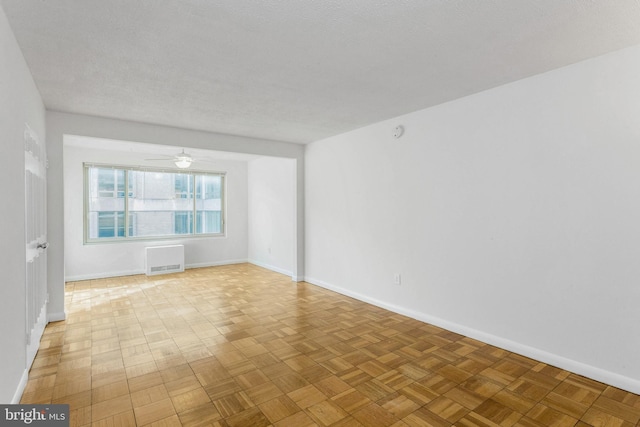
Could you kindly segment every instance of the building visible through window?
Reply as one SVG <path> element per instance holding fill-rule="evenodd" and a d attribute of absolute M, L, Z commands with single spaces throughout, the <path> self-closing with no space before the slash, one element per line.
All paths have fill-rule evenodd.
<path fill-rule="evenodd" d="M 215 235 L 224 234 L 224 173 L 178 172 L 111 166 L 85 165 L 86 206 L 85 225 L 86 241 L 93 241 L 180 236 Z"/>

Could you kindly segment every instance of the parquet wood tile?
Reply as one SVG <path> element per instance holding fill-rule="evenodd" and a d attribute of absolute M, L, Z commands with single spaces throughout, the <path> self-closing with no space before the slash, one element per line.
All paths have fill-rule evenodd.
<path fill-rule="evenodd" d="M 322 401 L 307 408 L 306 411 L 315 422 L 322 426 L 329 426 L 349 416 L 346 412 L 339 407 L 336 403 L 328 400 L 322 400 Z"/>
<path fill-rule="evenodd" d="M 274 423 L 295 414 L 301 410 L 289 397 L 282 395 L 259 405 L 260 409 L 271 422 Z"/>
<path fill-rule="evenodd" d="M 390 426 L 400 421 L 392 413 L 375 403 L 372 403 L 367 406 L 356 411 L 352 416 L 364 426 L 379 427 Z"/>
<path fill-rule="evenodd" d="M 136 426 L 136 421 L 134 416 L 133 411 L 129 410 L 100 420 L 92 423 L 92 426 L 97 427 L 131 427 Z"/>
<path fill-rule="evenodd" d="M 182 425 L 180 420 L 178 416 L 177 415 L 173 415 L 171 416 L 154 422 L 145 426 L 154 427 L 179 427 Z"/>
<path fill-rule="evenodd" d="M 92 403 L 92 421 L 96 422 L 115 415 L 132 410 L 133 409 L 130 396 L 128 395 L 122 396 L 96 403 Z M 70 403 L 70 409 L 78 406 L 74 403 Z"/>
<path fill-rule="evenodd" d="M 305 413 L 301 411 L 296 413 L 279 421 L 274 424 L 275 427 L 289 427 L 293 426 L 302 427 L 310 427 L 318 425 Z"/>
<path fill-rule="evenodd" d="M 172 403 L 171 399 L 166 398 L 146 405 L 134 408 L 135 417 L 137 425 L 143 426 L 172 416 L 176 414 L 176 411 Z"/>
<path fill-rule="evenodd" d="M 134 408 L 148 405 L 169 398 L 165 385 L 161 383 L 141 390 L 131 392 L 131 396 L 132 404 Z"/>
<path fill-rule="evenodd" d="M 156 277 L 132 276 L 66 283 L 67 320 L 47 325 L 21 403 L 69 403 L 71 426 L 254 426 L 411 427 L 456 425 L 464 427 L 559 426 L 640 426 L 640 400 L 639 396 L 490 345 L 349 298 L 249 264 L 194 269 L 183 273 Z"/>
<path fill-rule="evenodd" d="M 92 389 L 92 402 L 97 403 L 124 395 L 129 395 L 129 391 L 128 384 L 126 380 L 121 380 L 99 387 Z"/>
<path fill-rule="evenodd" d="M 286 395 L 289 397 L 302 409 L 307 409 L 307 408 L 323 401 L 328 398 L 313 385 L 308 385 L 297 390 L 289 393 Z"/>

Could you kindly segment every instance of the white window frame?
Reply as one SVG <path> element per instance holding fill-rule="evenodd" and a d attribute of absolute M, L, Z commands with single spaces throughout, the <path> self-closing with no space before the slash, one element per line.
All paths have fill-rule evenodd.
<path fill-rule="evenodd" d="M 84 197 L 83 230 L 84 244 L 96 244 L 134 241 L 165 240 L 222 237 L 226 237 L 226 172 L 220 172 L 195 170 L 173 169 L 92 163 L 83 163 L 84 184 Z M 129 212 L 129 198 L 133 197 L 134 191 L 129 191 L 129 171 L 151 172 L 188 175 L 192 175 L 194 186 L 193 193 L 192 222 L 192 234 L 175 234 L 151 236 L 130 236 L 130 218 L 135 212 Z M 89 170 L 92 168 L 114 169 L 114 176 L 117 170 L 124 170 L 124 185 L 126 196 L 122 197 L 124 201 L 125 237 L 119 237 L 116 230 L 115 237 L 103 237 L 89 238 L 89 206 L 90 191 Z M 220 233 L 200 233 L 196 234 L 198 210 L 196 208 L 197 199 L 196 194 L 196 177 L 201 175 L 221 177 L 220 201 L 220 215 Z M 118 198 L 117 182 L 114 182 L 114 198 Z M 172 186 L 175 185 L 175 179 L 172 179 Z M 171 187 L 171 191 L 175 193 L 175 188 Z"/>

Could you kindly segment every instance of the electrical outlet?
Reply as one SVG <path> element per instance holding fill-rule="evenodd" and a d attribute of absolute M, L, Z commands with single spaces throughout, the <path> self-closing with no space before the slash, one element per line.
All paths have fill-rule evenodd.
<path fill-rule="evenodd" d="M 401 286 L 401 275 L 400 273 L 396 273 L 394 276 L 394 284 L 399 286 L 400 284 Z"/>

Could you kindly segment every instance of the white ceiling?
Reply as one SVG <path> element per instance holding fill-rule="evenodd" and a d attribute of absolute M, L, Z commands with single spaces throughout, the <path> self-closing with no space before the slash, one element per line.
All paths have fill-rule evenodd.
<path fill-rule="evenodd" d="M 293 1 L 243 0 L 215 1 L 207 0 L 0 0 L 48 109 L 300 143 L 317 140 L 629 46 L 640 44 L 640 0 L 301 0 Z"/>

